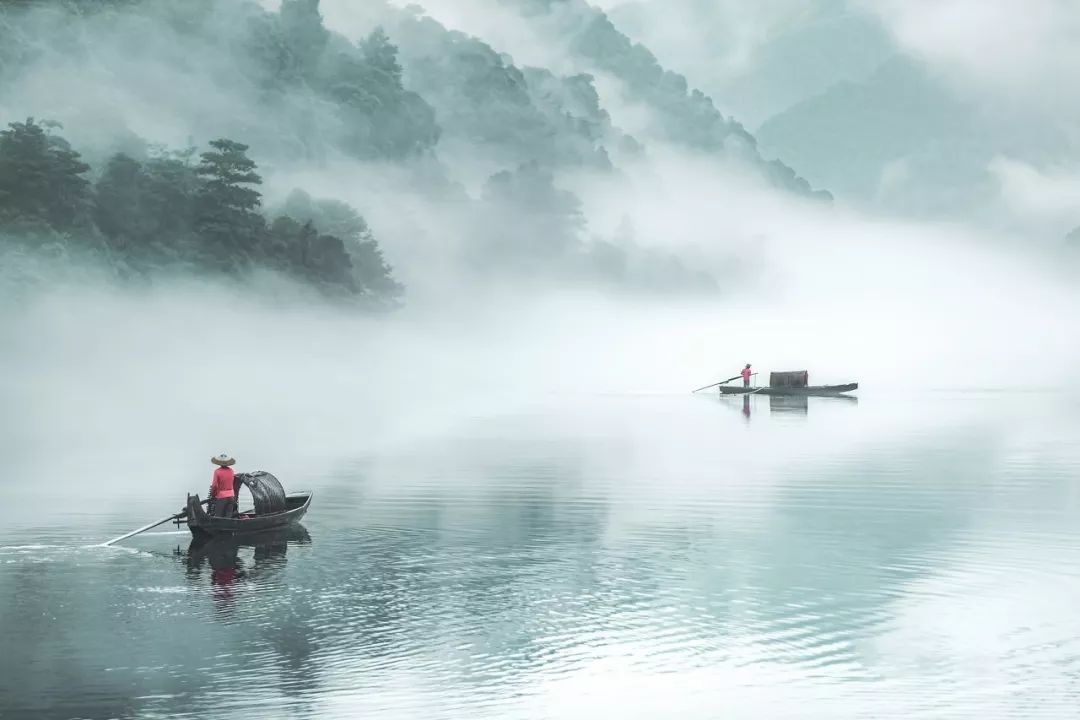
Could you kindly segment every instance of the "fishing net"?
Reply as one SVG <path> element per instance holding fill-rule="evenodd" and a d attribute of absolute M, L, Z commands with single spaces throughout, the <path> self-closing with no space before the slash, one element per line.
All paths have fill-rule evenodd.
<path fill-rule="evenodd" d="M 286 495 L 282 486 L 276 477 L 266 471 L 256 471 L 249 473 L 240 473 L 235 476 L 235 487 L 238 492 L 241 484 L 247 487 L 251 494 L 253 499 L 255 514 L 260 515 L 282 512 L 286 510 Z"/>

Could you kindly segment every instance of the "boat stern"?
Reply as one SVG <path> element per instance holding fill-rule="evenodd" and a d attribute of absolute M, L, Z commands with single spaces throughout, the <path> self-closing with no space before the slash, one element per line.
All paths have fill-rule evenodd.
<path fill-rule="evenodd" d="M 201 534 L 201 528 L 207 524 L 209 516 L 203 508 L 202 502 L 198 494 L 188 494 L 186 504 L 186 518 L 187 524 L 193 535 L 197 535 Z"/>

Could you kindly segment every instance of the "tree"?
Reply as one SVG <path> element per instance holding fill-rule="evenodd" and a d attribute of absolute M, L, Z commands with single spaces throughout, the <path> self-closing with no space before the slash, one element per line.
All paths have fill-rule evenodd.
<path fill-rule="evenodd" d="M 393 278 L 391 267 L 386 263 L 380 247 L 365 220 L 357 211 L 346 203 L 334 200 L 314 200 L 305 192 L 295 189 L 287 198 L 284 208 L 290 220 L 302 222 L 325 233 L 320 239 L 309 237 L 305 245 L 307 249 L 302 264 L 306 269 L 321 268 L 320 275 L 324 281 L 336 282 L 379 300 L 388 301 L 400 297 L 405 288 Z M 348 259 L 349 279 L 337 274 L 329 263 L 335 258 L 339 266 L 344 265 L 336 243 L 341 243 L 341 248 Z"/>
<path fill-rule="evenodd" d="M 211 149 L 201 154 L 198 166 L 192 163 L 194 148 L 181 152 L 165 152 L 157 148 L 146 161 L 121 152 L 111 156 L 100 173 L 85 215 L 87 232 L 75 236 L 84 241 L 108 240 L 107 261 L 122 271 L 148 272 L 170 266 L 227 267 L 238 272 L 255 265 L 279 270 L 328 292 L 361 296 L 382 303 L 400 296 L 403 288 L 394 280 L 364 219 L 349 205 L 335 201 L 316 202 L 299 190 L 289 197 L 289 207 L 301 220 L 282 214 L 269 227 L 259 211 L 262 197 L 254 187 L 262 183 L 255 164 L 247 155 L 248 146 L 225 138 L 210 142 Z M 55 228 L 73 226 L 81 213 L 88 183 L 80 176 L 87 168 L 68 144 L 31 119 L 0 133 L 0 229 L 27 239 L 56 238 Z"/>
<path fill-rule="evenodd" d="M 268 249 L 277 267 L 290 274 L 301 276 L 305 274 L 303 270 L 306 253 L 306 248 L 317 235 L 317 231 L 311 221 L 301 222 L 286 214 L 275 218 L 270 224 L 268 231 Z"/>
<path fill-rule="evenodd" d="M 121 153 L 113 156 L 108 162 L 95 187 L 94 219 L 98 227 L 114 247 L 125 247 L 148 234 L 142 200 L 145 182 L 145 174 L 141 164 L 126 154 Z"/>
<path fill-rule="evenodd" d="M 89 180 L 81 176 L 91 168 L 82 161 L 79 153 L 73 150 L 66 140 L 58 136 L 49 135 L 49 169 L 50 199 L 48 205 L 48 215 L 50 223 L 57 229 L 66 230 L 85 225 L 87 221 L 88 197 Z"/>
<path fill-rule="evenodd" d="M 310 283 L 354 293 L 360 289 L 353 274 L 353 263 L 342 239 L 329 234 L 320 234 L 311 219 L 301 222 L 289 216 L 278 216 L 271 224 L 269 234 L 273 248 L 283 270 Z"/>
<path fill-rule="evenodd" d="M 8 130 L 0 131 L 0 211 L 9 219 L 21 216 L 45 219 L 47 212 L 46 208 L 49 191 L 48 164 L 48 145 L 44 130 L 30 118 L 24 123 L 11 123 Z"/>
<path fill-rule="evenodd" d="M 286 214 L 303 222 L 311 221 L 322 231 L 353 242 L 361 242 L 371 238 L 371 233 L 368 225 L 364 219 L 356 210 L 346 203 L 330 199 L 316 201 L 307 193 L 298 189 L 292 191 L 286 199 L 284 207 Z"/>
<path fill-rule="evenodd" d="M 360 44 L 364 58 L 369 66 L 380 78 L 385 85 L 400 88 L 402 84 L 402 68 L 398 61 L 398 48 L 392 43 L 382 27 L 377 27 Z"/>
<path fill-rule="evenodd" d="M 530 98 L 530 89 L 523 73 L 508 59 L 480 40 L 448 31 L 429 17 L 408 22 L 401 35 L 410 40 L 403 48 L 411 86 L 436 108 L 439 120 L 449 134 L 483 146 L 499 164 L 515 164 L 534 158 L 559 159 L 563 139 L 559 126 L 551 122 Z"/>
<path fill-rule="evenodd" d="M 440 135 L 433 108 L 416 93 L 405 90 L 402 83 L 402 70 L 397 58 L 398 50 L 380 27 L 360 43 L 360 50 L 327 54 L 320 77 L 320 90 L 338 104 L 345 131 L 342 144 L 349 153 L 362 157 L 380 157 L 399 158 L 417 154 L 435 145 Z"/>
<path fill-rule="evenodd" d="M 43 125 L 30 118 L 24 123 L 11 123 L 8 130 L 0 131 L 0 214 L 12 218 L 20 217 L 43 220 L 58 231 L 70 230 L 85 222 L 88 182 L 82 175 L 90 169 L 62 137 L 49 134 Z"/>
<path fill-rule="evenodd" d="M 580 234 L 585 225 L 580 200 L 571 192 L 556 188 L 552 174 L 533 161 L 522 165 L 514 171 L 503 171 L 492 176 L 485 185 L 484 198 L 490 210 L 500 216 L 505 216 L 507 221 L 502 227 L 514 227 L 514 232 L 502 242 L 506 251 L 540 259 L 554 259 L 580 244 Z"/>
<path fill-rule="evenodd" d="M 311 280 L 351 291 L 357 290 L 357 284 L 352 272 L 353 268 L 352 260 L 341 238 L 328 234 L 319 234 L 309 239 L 303 248 L 304 253 L 302 266 Z"/>
<path fill-rule="evenodd" d="M 369 231 L 364 238 L 348 247 L 353 267 L 353 275 L 362 291 L 381 301 L 394 301 L 404 293 L 404 286 L 394 279 L 391 266 L 386 263 L 381 249 Z"/>
<path fill-rule="evenodd" d="M 194 169 L 188 161 L 189 153 L 162 154 L 142 163 L 121 152 L 110 158 L 95 187 L 94 220 L 113 248 L 145 260 L 191 259 L 194 248 L 192 242 L 193 210 L 200 183 Z"/>
<path fill-rule="evenodd" d="M 283 0 L 279 13 L 281 29 L 288 48 L 297 60 L 302 74 L 306 77 L 311 77 L 318 66 L 329 39 L 329 33 L 324 26 L 322 17 L 319 10 L 319 0 Z"/>
<path fill-rule="evenodd" d="M 149 244 L 161 243 L 163 250 L 185 253 L 191 249 L 185 246 L 193 244 L 196 207 L 201 187 L 201 183 L 195 168 L 189 160 L 194 153 L 193 149 L 187 152 L 165 154 L 149 159 L 144 166 L 144 182 L 141 202 L 146 215 L 154 219 L 154 236 Z"/>
<path fill-rule="evenodd" d="M 219 139 L 211 142 L 212 150 L 202 153 L 196 172 L 202 181 L 196 201 L 196 231 L 202 239 L 206 255 L 218 261 L 228 263 L 250 261 L 265 230 L 265 222 L 257 210 L 261 203 L 261 194 L 248 186 L 261 184 L 261 178 L 255 171 L 257 166 L 246 154 L 249 146 L 227 139 Z"/>
<path fill-rule="evenodd" d="M 270 100 L 277 93 L 296 85 L 303 76 L 303 60 L 297 57 L 286 37 L 281 23 L 271 16 L 258 16 L 248 21 L 247 32 L 237 49 L 235 67 L 262 90 L 267 91 L 263 99 Z"/>

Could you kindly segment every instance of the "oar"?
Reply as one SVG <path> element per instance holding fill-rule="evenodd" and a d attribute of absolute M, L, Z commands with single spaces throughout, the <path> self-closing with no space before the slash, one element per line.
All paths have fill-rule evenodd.
<path fill-rule="evenodd" d="M 186 509 L 178 513 L 169 516 L 163 519 L 135 530 L 101 544 L 103 546 L 109 546 L 121 540 L 131 537 L 170 521 L 184 517 L 188 514 Z M 209 499 L 203 501 L 199 504 L 203 505 L 208 503 Z"/>
<path fill-rule="evenodd" d="M 700 391 L 706 389 L 717 386 L 722 385 L 737 379 L 741 378 L 741 374 L 731 378 L 694 390 L 692 394 Z M 752 373 L 752 376 L 756 376 L 758 373 Z"/>
<path fill-rule="evenodd" d="M 741 374 L 733 377 L 726 380 L 711 384 L 695 390 L 691 393 L 695 393 L 700 391 L 706 389 L 724 384 L 740 378 Z"/>
<path fill-rule="evenodd" d="M 165 523 L 186 516 L 186 511 L 171 515 L 163 519 L 135 530 L 106 542 L 101 546 L 108 546 L 120 541 L 141 533 Z"/>

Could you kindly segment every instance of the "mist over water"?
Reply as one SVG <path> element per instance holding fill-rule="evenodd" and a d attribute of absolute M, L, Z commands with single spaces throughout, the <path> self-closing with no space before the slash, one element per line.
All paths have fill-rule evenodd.
<path fill-rule="evenodd" d="M 157 142 L 178 150 L 225 135 L 249 143 L 267 219 L 297 211 L 297 191 L 354 208 L 367 234 L 344 251 L 376 246 L 405 290 L 397 305 L 373 309 L 281 264 L 209 267 L 197 256 L 146 270 L 97 224 L 47 233 L 0 204 L 0 545 L 0 628 L 13 649 L 0 655 L 0 717 L 504 717 L 1075 717 L 1077 559 L 1077 295 L 1073 258 L 1046 233 L 1070 215 L 1060 197 L 1031 215 L 1005 208 L 941 218 L 882 211 L 841 192 L 830 203 L 761 171 L 772 157 L 739 144 L 739 97 L 757 112 L 795 89 L 715 99 L 722 116 L 673 112 L 701 76 L 688 67 L 689 91 L 649 96 L 617 59 L 551 36 L 589 5 L 571 1 L 552 19 L 543 2 L 427 2 L 428 15 L 399 3 L 220 3 L 203 15 L 184 8 L 74 18 L 47 4 L 28 19 L 0 15 L 0 38 L 35 38 L 35 52 L 0 54 L 0 122 L 45 118 L 86 159 L 95 194 L 110 155 L 123 149 L 151 169 Z M 207 493 L 210 456 L 223 451 L 316 496 L 301 532 L 201 551 L 167 526 L 108 550 L 94 545 L 178 509 L 187 492 Z M 749 361 L 766 385 L 769 371 L 808 369 L 811 384 L 860 383 L 858 399 L 723 398 L 690 390 L 735 375 Z M 741 88 L 787 15 L 772 2 L 732 29 L 720 87 Z M 703 10 L 685 3 L 650 34 L 643 30 L 662 4 L 598 3 L 633 40 L 670 42 L 670 24 Z M 365 125 L 368 106 L 322 80 L 354 78 L 327 57 L 344 67 L 412 113 Z M 858 18 L 879 18 L 897 44 L 929 62 L 941 56 L 898 4 Z M 704 41 L 679 52 L 657 47 L 658 62 L 699 62 Z M 255 81 L 250 67 L 275 67 L 266 48 L 282 50 L 280 75 Z M 402 139 L 428 116 L 439 122 L 439 136 Z M 331 34 L 320 66 L 297 49 L 322 42 Z M 370 38 L 383 25 L 400 61 Z M 465 80 L 439 96 L 430 89 L 459 74 Z M 728 2 L 711 17 L 738 18 Z M 425 87 L 430 107 L 407 94 Z"/>
<path fill-rule="evenodd" d="M 70 521 L 55 527 L 6 522 L 0 542 L 0 586 L 6 628 L 23 642 L 22 663 L 0 661 L 2 687 L 24 716 L 243 716 L 255 701 L 269 717 L 351 717 L 368 711 L 391 717 L 592 717 L 597 711 L 644 719 L 665 708 L 683 717 L 710 717 L 722 705 L 735 717 L 830 717 L 855 711 L 886 717 L 971 717 L 1016 713 L 1033 717 L 1069 717 L 1076 623 L 1065 599 L 1076 590 L 1076 495 L 1069 470 L 1077 459 L 1075 408 L 1049 395 L 925 394 L 850 402 L 811 398 L 804 411 L 782 408 L 761 397 L 729 400 L 681 396 L 559 397 L 513 413 L 474 417 L 396 445 L 359 445 L 329 468 L 307 463 L 302 480 L 319 501 L 300 534 L 237 547 L 189 548 L 187 535 L 152 534 L 131 540 L 126 550 L 79 547 L 130 528 L 130 514 L 160 512 L 161 502 L 139 496 L 103 514 L 71 496 L 55 495 L 51 507 Z M 235 688 L 259 686 L 257 702 Z M 47 606 L 50 622 L 35 620 Z"/>

